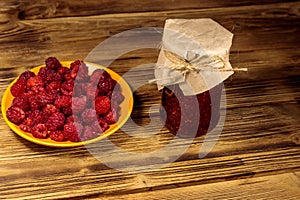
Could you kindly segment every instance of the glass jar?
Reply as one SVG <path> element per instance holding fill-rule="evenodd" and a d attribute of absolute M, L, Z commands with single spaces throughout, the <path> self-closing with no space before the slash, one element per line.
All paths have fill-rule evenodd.
<path fill-rule="evenodd" d="M 165 125 L 174 135 L 187 138 L 198 137 L 205 134 L 215 128 L 220 118 L 220 104 L 223 85 L 222 83 L 209 90 L 199 94 L 187 96 L 184 95 L 178 84 L 173 85 L 169 86 L 165 86 L 162 91 L 162 106 L 160 112 L 162 119 L 165 123 Z"/>

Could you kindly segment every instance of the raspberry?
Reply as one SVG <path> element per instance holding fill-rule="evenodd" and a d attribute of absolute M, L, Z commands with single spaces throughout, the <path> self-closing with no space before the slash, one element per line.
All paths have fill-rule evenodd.
<path fill-rule="evenodd" d="M 38 77 L 39 77 L 44 81 L 47 83 L 49 83 L 53 81 L 62 81 L 62 75 L 56 72 L 55 70 L 47 68 L 48 67 L 44 67 L 40 68 L 40 69 L 38 73 Z"/>
<path fill-rule="evenodd" d="M 98 122 L 101 128 L 102 132 L 105 132 L 109 127 L 109 126 L 105 119 L 101 117 L 101 118 L 98 119 Z"/>
<path fill-rule="evenodd" d="M 71 104 L 71 96 L 67 96 L 64 95 L 60 96 L 55 100 L 54 104 L 59 108 L 65 107 L 69 107 Z"/>
<path fill-rule="evenodd" d="M 86 85 L 86 91 L 87 97 L 89 101 L 94 101 L 97 93 L 98 93 L 97 87 L 92 85 L 93 84 L 89 83 L 87 84 Z"/>
<path fill-rule="evenodd" d="M 6 113 L 8 120 L 13 123 L 18 125 L 22 123 L 21 122 L 25 119 L 25 114 L 24 110 L 20 109 L 22 108 L 12 106 L 9 108 L 8 109 Z"/>
<path fill-rule="evenodd" d="M 68 116 L 68 115 L 72 115 L 73 113 L 72 109 L 69 105 L 69 107 L 66 107 L 62 108 L 62 113 L 63 113 Z"/>
<path fill-rule="evenodd" d="M 112 101 L 114 101 L 118 103 L 121 103 L 125 98 L 122 93 L 122 91 L 119 84 L 116 84 L 114 90 L 113 88 L 111 97 Z"/>
<path fill-rule="evenodd" d="M 109 80 L 107 79 L 101 79 L 103 80 L 99 80 L 98 86 L 99 90 L 99 94 L 102 95 L 104 95 L 111 90 L 111 84 Z"/>
<path fill-rule="evenodd" d="M 45 62 L 46 64 L 46 66 L 47 68 L 57 70 L 60 66 L 61 68 L 61 63 L 57 60 L 58 59 L 54 57 L 50 57 L 48 58 L 47 58 Z"/>
<path fill-rule="evenodd" d="M 44 124 L 39 124 L 35 125 L 32 129 L 32 132 L 31 132 L 33 136 L 40 139 L 44 139 L 49 137 L 48 131 L 46 125 Z"/>
<path fill-rule="evenodd" d="M 32 72 L 30 71 L 26 71 L 24 72 L 20 75 L 19 79 L 23 79 L 27 80 L 31 77 L 34 77 L 36 75 Z"/>
<path fill-rule="evenodd" d="M 41 77 L 37 76 L 33 76 L 35 77 L 30 77 L 27 82 L 27 86 L 28 88 L 35 87 L 43 87 L 44 85 L 44 83 Z"/>
<path fill-rule="evenodd" d="M 95 110 L 93 109 L 86 109 L 86 111 L 85 109 L 81 115 L 81 117 L 84 123 L 85 122 L 86 124 L 90 124 L 97 120 L 97 116 Z"/>
<path fill-rule="evenodd" d="M 67 139 L 64 134 L 64 131 L 60 130 L 56 131 L 51 131 L 50 133 L 50 137 L 51 139 L 59 142 L 67 140 Z"/>
<path fill-rule="evenodd" d="M 69 79 L 62 83 L 61 88 L 62 93 L 63 95 L 67 95 L 71 96 L 73 95 L 74 81 L 73 79 Z"/>
<path fill-rule="evenodd" d="M 32 110 L 34 111 L 30 111 L 26 112 L 26 119 L 24 120 L 24 124 L 28 125 L 28 126 L 32 127 L 36 124 L 43 123 L 45 123 L 46 118 L 45 117 L 44 113 L 42 111 L 38 110 Z"/>
<path fill-rule="evenodd" d="M 98 96 L 100 97 L 96 97 L 95 102 L 95 109 L 97 113 L 97 114 L 101 114 L 105 113 L 110 109 L 111 103 L 110 99 L 108 97 L 104 96 Z"/>
<path fill-rule="evenodd" d="M 27 111 L 30 109 L 30 106 L 28 101 L 27 98 L 26 98 L 23 96 L 18 96 L 20 97 L 16 97 L 13 99 L 12 106 L 21 108 L 22 110 Z"/>
<path fill-rule="evenodd" d="M 116 123 L 117 117 L 117 112 L 114 110 L 109 110 L 104 117 L 104 118 L 108 125 L 110 125 L 114 123 Z"/>
<path fill-rule="evenodd" d="M 24 92 L 22 96 L 27 99 L 31 96 L 36 94 L 32 91 L 27 91 L 25 92 Z"/>
<path fill-rule="evenodd" d="M 64 67 L 60 67 L 57 69 L 57 73 L 63 76 L 69 69 L 70 68 Z"/>
<path fill-rule="evenodd" d="M 76 85 L 74 85 L 73 95 L 76 96 L 86 95 L 87 88 L 86 83 L 77 83 L 76 81 Z"/>
<path fill-rule="evenodd" d="M 24 79 L 18 79 L 11 87 L 10 89 L 11 93 L 14 97 L 20 96 L 25 92 L 26 88 L 27 81 Z"/>
<path fill-rule="evenodd" d="M 62 75 L 52 70 L 48 70 L 48 75 L 45 81 L 48 83 L 52 82 L 53 81 L 62 81 L 63 79 L 62 80 Z"/>
<path fill-rule="evenodd" d="M 44 114 L 49 117 L 53 114 L 57 112 L 59 112 L 59 110 L 55 105 L 51 104 L 45 104 L 47 105 L 42 108 L 44 109 L 42 109 Z"/>
<path fill-rule="evenodd" d="M 38 110 L 39 109 L 41 105 L 40 104 L 37 96 L 29 96 L 28 99 L 29 104 L 31 109 L 34 110 Z"/>
<path fill-rule="evenodd" d="M 59 92 L 60 92 L 61 86 L 61 85 L 60 81 L 54 81 L 50 83 L 46 86 L 46 89 L 47 91 L 51 91 L 55 90 Z"/>
<path fill-rule="evenodd" d="M 94 131 L 92 127 L 86 126 L 85 125 L 83 133 L 81 137 L 81 138 L 83 141 L 86 140 L 92 139 L 98 136 L 97 132 Z"/>
<path fill-rule="evenodd" d="M 88 69 L 86 65 L 83 61 L 82 61 L 77 60 L 72 63 L 71 63 L 70 67 L 71 71 L 71 76 L 74 80 L 76 77 L 76 81 L 81 82 L 83 82 L 87 80 L 89 76 L 88 75 Z"/>
<path fill-rule="evenodd" d="M 42 80 L 46 80 L 48 73 L 49 69 L 45 67 L 41 67 L 39 70 L 37 77 L 38 75 Z"/>
<path fill-rule="evenodd" d="M 72 115 L 68 117 L 67 117 L 66 121 L 66 125 L 68 123 L 75 122 L 79 123 L 80 122 L 80 118 L 76 115 Z"/>
<path fill-rule="evenodd" d="M 27 84 L 27 89 L 32 91 L 37 94 L 37 93 L 45 91 L 44 90 L 44 83 L 42 79 L 40 77 L 36 76 L 34 77 L 32 77 L 28 79 Z"/>
<path fill-rule="evenodd" d="M 112 80 L 111 76 L 106 72 L 104 73 L 103 74 L 99 80 L 98 85 L 99 91 L 99 95 L 104 95 L 115 87 L 116 83 L 116 82 L 113 78 Z"/>
<path fill-rule="evenodd" d="M 63 113 L 57 112 L 55 113 L 49 117 L 46 123 L 47 124 L 45 124 L 48 129 L 48 130 L 53 131 L 58 130 L 62 128 L 63 128 L 65 121 L 65 117 Z"/>
<path fill-rule="evenodd" d="M 104 76 L 105 71 L 102 69 L 97 69 L 96 71 L 95 69 L 90 77 L 90 82 L 97 85 L 101 77 Z"/>
<path fill-rule="evenodd" d="M 76 123 L 68 123 L 64 125 L 64 133 L 67 139 L 68 139 L 73 142 L 78 142 L 80 141 L 79 134 L 81 134 L 81 133 L 83 129 L 83 128 L 81 124 L 74 122 Z"/>
<path fill-rule="evenodd" d="M 31 133 L 32 132 L 32 128 L 28 125 L 26 124 L 28 123 L 23 122 L 23 123 L 19 125 L 20 129 L 25 132 Z"/>
<path fill-rule="evenodd" d="M 74 114 L 77 114 L 82 113 L 85 108 L 87 103 L 86 96 L 82 96 L 78 97 L 73 97 L 72 100 L 72 109 Z"/>
<path fill-rule="evenodd" d="M 68 69 L 64 74 L 64 79 L 67 80 L 74 80 L 76 76 L 74 77 L 72 77 L 71 73 L 71 69 Z"/>
<path fill-rule="evenodd" d="M 91 125 L 90 127 L 94 130 L 92 131 L 95 131 L 97 133 L 102 133 L 102 129 L 100 124 L 99 123 L 98 118 L 97 121 L 96 121 L 92 124 Z"/>
<path fill-rule="evenodd" d="M 41 92 L 37 94 L 37 100 L 39 104 L 39 105 L 44 106 L 47 104 L 52 104 L 55 100 L 56 99 L 56 95 L 53 93 L 48 92 L 48 93 L 45 92 Z"/>

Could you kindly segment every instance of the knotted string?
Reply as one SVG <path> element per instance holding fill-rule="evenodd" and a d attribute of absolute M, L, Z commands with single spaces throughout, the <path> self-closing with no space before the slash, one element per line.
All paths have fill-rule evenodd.
<path fill-rule="evenodd" d="M 202 70 L 213 71 L 225 72 L 228 71 L 248 71 L 248 69 L 246 68 L 239 68 L 225 69 L 226 65 L 226 61 L 220 56 L 215 56 L 211 57 L 211 62 L 199 65 L 192 64 L 191 62 L 186 59 L 183 58 L 178 55 L 166 50 L 163 50 L 165 57 L 172 62 L 172 64 L 167 66 L 156 66 L 159 68 L 165 67 L 174 70 L 180 71 L 182 76 L 185 77 L 187 73 L 192 72 L 198 72 Z M 160 81 L 160 79 L 151 79 L 153 80 L 149 80 L 149 83 Z M 221 64 L 222 65 L 218 66 L 217 66 L 220 62 Z M 168 77 L 171 78 L 177 78 L 175 77 Z"/>

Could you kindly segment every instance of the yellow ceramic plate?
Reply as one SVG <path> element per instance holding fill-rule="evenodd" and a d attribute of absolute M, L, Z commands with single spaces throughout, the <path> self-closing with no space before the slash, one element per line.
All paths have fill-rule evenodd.
<path fill-rule="evenodd" d="M 49 139 L 51 138 L 45 139 L 40 139 L 33 137 L 31 133 L 24 132 L 16 125 L 12 123 L 7 119 L 6 115 L 6 111 L 10 106 L 14 97 L 12 95 L 10 91 L 11 86 L 16 82 L 17 78 L 10 84 L 4 93 L 2 100 L 2 114 L 4 119 L 10 128 L 17 134 L 25 139 L 38 144 L 47 146 L 64 148 L 65 147 L 75 147 L 80 146 L 98 141 L 110 135 L 116 131 L 126 122 L 130 115 L 132 111 L 133 105 L 133 99 L 132 92 L 128 84 L 123 78 L 113 71 L 100 65 L 92 63 L 85 62 L 90 69 L 96 69 L 98 68 L 106 70 L 112 78 L 116 80 L 120 84 L 122 91 L 123 96 L 124 95 L 125 99 L 120 105 L 121 110 L 120 111 L 120 115 L 117 123 L 110 125 L 110 128 L 104 132 L 104 133 L 93 139 L 82 142 L 73 142 L 67 141 L 63 142 L 59 142 Z M 60 63 L 64 66 L 68 67 L 74 61 L 64 61 Z M 40 68 L 46 66 L 44 65 L 31 69 L 31 71 L 37 74 Z"/>

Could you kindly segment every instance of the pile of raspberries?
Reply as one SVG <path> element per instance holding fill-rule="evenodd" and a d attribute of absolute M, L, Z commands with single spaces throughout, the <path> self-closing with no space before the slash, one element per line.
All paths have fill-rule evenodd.
<path fill-rule="evenodd" d="M 6 114 L 9 121 L 19 126 L 21 130 L 31 133 L 34 137 L 42 139 L 49 138 L 56 141 L 66 141 L 77 142 L 89 140 L 97 137 L 108 129 L 110 125 L 116 123 L 119 116 L 120 104 L 124 99 L 120 86 L 104 69 L 96 69 L 89 77 L 88 68 L 84 62 L 77 60 L 70 64 L 70 68 L 62 66 L 60 62 L 54 57 L 49 57 L 45 62 L 47 66 L 40 68 L 37 75 L 29 70 L 22 73 L 10 89 L 11 93 L 14 97 L 12 104 L 8 109 Z"/>

